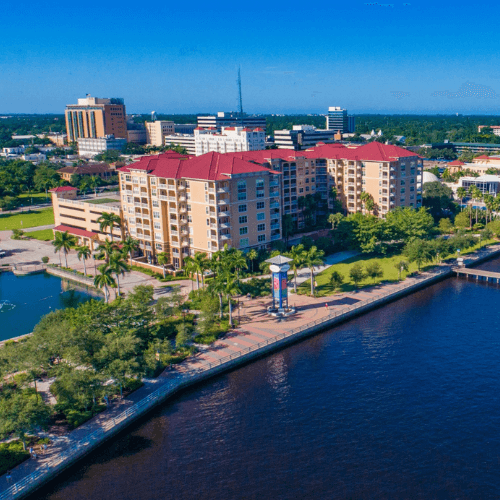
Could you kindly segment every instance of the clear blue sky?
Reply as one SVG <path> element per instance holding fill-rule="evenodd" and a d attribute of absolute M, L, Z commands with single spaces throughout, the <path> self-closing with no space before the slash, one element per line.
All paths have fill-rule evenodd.
<path fill-rule="evenodd" d="M 328 106 L 339 105 L 353 112 L 500 114 L 500 55 L 497 49 L 499 4 L 492 2 L 410 0 L 408 7 L 401 0 L 392 7 L 370 6 L 363 2 L 320 0 L 315 2 L 271 1 L 170 2 L 153 0 L 146 2 L 61 2 L 50 4 L 29 0 L 25 2 L 11 2 L 4 8 L 0 49 L 0 113 L 38 113 L 63 112 L 65 105 L 88 93 L 100 97 L 124 97 L 128 112 L 189 113 L 237 109 L 236 69 L 241 65 L 244 110 L 250 113 L 325 113 Z M 446 91 L 452 94 L 431 95 L 437 91 Z"/>

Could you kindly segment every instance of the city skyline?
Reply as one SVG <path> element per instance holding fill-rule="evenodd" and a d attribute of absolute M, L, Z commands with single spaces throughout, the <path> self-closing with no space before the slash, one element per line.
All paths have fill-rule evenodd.
<path fill-rule="evenodd" d="M 0 83 L 0 113 L 60 113 L 67 104 L 88 93 L 96 96 L 123 97 L 130 113 L 195 113 L 238 109 L 237 70 L 241 66 L 244 110 L 250 113 L 325 113 L 329 105 L 340 105 L 353 113 L 500 114 L 500 73 L 495 68 L 499 58 L 490 40 L 496 28 L 494 20 L 499 6 L 489 6 L 487 18 L 479 8 L 475 12 L 464 1 L 435 3 L 428 1 L 414 3 L 333 5 L 322 2 L 299 12 L 283 3 L 238 5 L 224 2 L 214 11 L 212 6 L 200 2 L 166 6 L 158 2 L 134 6 L 134 12 L 123 10 L 121 5 L 91 2 L 85 11 L 69 4 L 49 13 L 43 6 L 32 5 L 30 9 L 9 4 L 10 19 L 23 18 L 23 30 L 13 23 L 4 27 L 3 47 L 0 64 L 4 78 Z M 469 25 L 480 26 L 480 31 L 463 29 L 465 11 Z M 157 24 L 149 22 L 153 11 Z"/>

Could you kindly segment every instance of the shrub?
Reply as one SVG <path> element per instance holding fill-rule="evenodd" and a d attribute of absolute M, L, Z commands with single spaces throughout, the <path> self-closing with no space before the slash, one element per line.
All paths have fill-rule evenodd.
<path fill-rule="evenodd" d="M 42 263 L 47 264 L 49 261 L 49 257 L 47 256 L 45 256 L 41 258 Z"/>
<path fill-rule="evenodd" d="M 93 417 L 93 415 L 91 411 L 68 410 L 65 415 L 68 423 L 71 427 L 75 428 L 79 426 Z"/>
<path fill-rule="evenodd" d="M 11 237 L 11 239 L 18 240 L 22 239 L 23 235 L 24 235 L 24 231 L 20 229 L 13 229 L 12 232 L 13 233 Z"/>
<path fill-rule="evenodd" d="M 0 443 L 0 475 L 3 475 L 4 473 L 18 465 L 30 457 L 29 452 L 23 449 L 23 445 L 21 441 L 14 441 L 7 443 Z"/>

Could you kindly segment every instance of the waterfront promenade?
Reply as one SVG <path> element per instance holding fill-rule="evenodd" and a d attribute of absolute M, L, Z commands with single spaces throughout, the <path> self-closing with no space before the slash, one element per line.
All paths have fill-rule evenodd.
<path fill-rule="evenodd" d="M 452 274 L 452 264 L 444 264 L 401 282 L 383 284 L 357 291 L 333 296 L 329 300 L 300 296 L 292 296 L 291 301 L 299 310 L 297 315 L 282 321 L 268 317 L 265 311 L 270 299 L 266 298 L 244 301 L 239 313 L 241 322 L 238 328 L 208 347 L 202 347 L 199 353 L 172 369 L 164 371 L 156 380 L 146 380 L 144 386 L 82 426 L 63 437 L 53 437 L 54 443 L 46 456 L 40 456 L 37 460 L 31 459 L 16 467 L 12 472 L 13 485 L 9 487 L 4 476 L 0 480 L 0 499 L 18 498 L 32 491 L 42 483 L 58 474 L 62 470 L 126 426 L 136 418 L 181 389 L 266 354 L 305 337 L 340 323 L 413 291 L 428 285 Z M 484 260 L 500 252 L 500 244 L 483 250 L 467 260 L 467 264 Z"/>

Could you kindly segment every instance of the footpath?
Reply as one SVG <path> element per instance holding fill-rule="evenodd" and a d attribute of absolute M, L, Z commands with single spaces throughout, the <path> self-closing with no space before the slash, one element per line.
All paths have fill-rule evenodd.
<path fill-rule="evenodd" d="M 94 449 L 138 418 L 182 389 L 288 345 L 301 339 L 336 325 L 419 289 L 423 288 L 453 274 L 452 264 L 444 264 L 400 282 L 382 284 L 350 293 L 338 294 L 325 300 L 298 295 L 292 296 L 299 313 L 284 320 L 269 317 L 266 313 L 270 298 L 248 299 L 243 301 L 241 310 L 235 312 L 240 315 L 240 326 L 208 347 L 202 347 L 198 353 L 171 369 L 165 370 L 158 378 L 145 380 L 142 387 L 75 430 L 62 437 L 50 437 L 53 441 L 46 454 L 26 461 L 12 470 L 12 482 L 8 484 L 4 475 L 0 479 L 0 500 L 20 498 L 29 494 Z M 475 265 L 500 253 L 500 243 L 478 251 L 466 259 L 466 266 Z"/>

